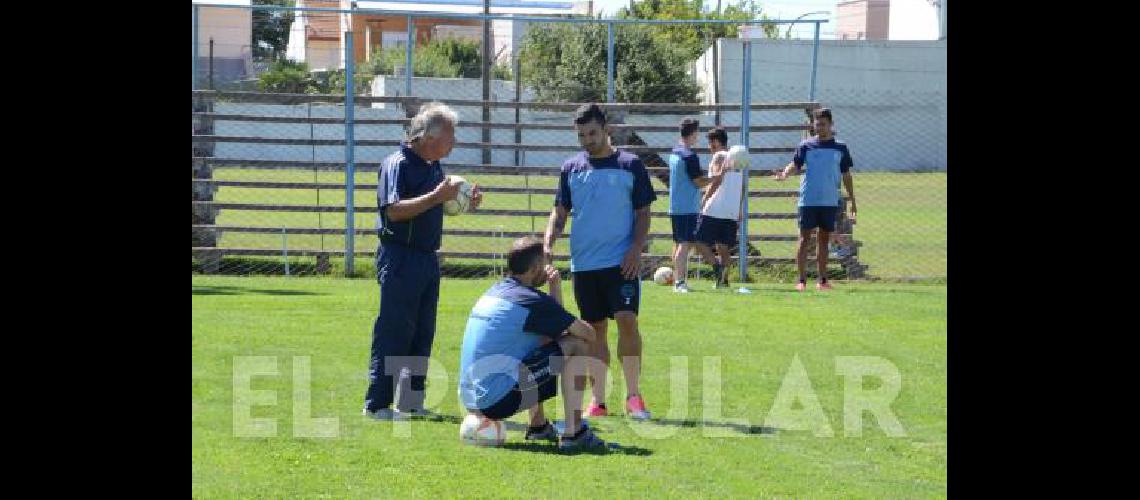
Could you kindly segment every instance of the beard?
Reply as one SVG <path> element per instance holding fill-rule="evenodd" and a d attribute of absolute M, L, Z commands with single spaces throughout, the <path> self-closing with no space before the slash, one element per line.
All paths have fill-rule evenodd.
<path fill-rule="evenodd" d="M 532 282 L 531 287 L 535 288 L 539 288 L 546 284 L 548 280 L 548 278 L 545 272 L 539 272 L 535 278 L 533 284 Z"/>

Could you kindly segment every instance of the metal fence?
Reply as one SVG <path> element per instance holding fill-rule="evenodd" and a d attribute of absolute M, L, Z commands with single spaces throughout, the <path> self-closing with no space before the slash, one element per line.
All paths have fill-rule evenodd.
<path fill-rule="evenodd" d="M 456 148 L 443 162 L 445 171 L 478 183 L 487 195 L 479 212 L 446 218 L 441 259 L 447 276 L 483 276 L 502 273 L 503 255 L 513 238 L 526 234 L 541 236 L 552 204 L 559 164 L 579 149 L 571 116 L 578 102 L 604 102 L 613 122 L 613 145 L 639 155 L 650 170 L 658 197 L 643 263 L 648 273 L 671 253 L 666 156 L 678 139 L 677 124 L 686 117 L 700 120 L 702 134 L 697 150 L 706 169 L 709 157 L 703 133 L 715 124 L 727 128 L 731 144 L 745 144 L 752 154 L 747 215 L 736 254 L 738 269 L 752 277 L 784 273 L 794 267 L 797 179 L 776 183 L 770 173 L 786 164 L 807 129 L 804 111 L 821 105 L 833 108 L 838 139 L 847 141 L 856 163 L 855 190 L 861 214 L 834 242 L 833 272 L 850 277 L 945 277 L 945 93 L 937 87 L 888 83 L 927 70 L 870 66 L 864 73 L 884 75 L 872 85 L 834 85 L 830 79 L 860 72 L 857 61 L 833 60 L 831 42 L 753 39 L 719 36 L 729 26 L 787 25 L 792 21 L 658 21 L 376 11 L 358 9 L 247 7 L 194 5 L 193 132 L 193 271 L 205 273 L 372 276 L 376 246 L 376 173 L 382 159 L 398 147 L 408 120 L 422 102 L 440 99 L 460 113 Z M 208 60 L 209 39 L 217 57 L 234 53 L 229 46 L 262 47 L 243 71 L 222 72 Z M 260 44 L 255 36 L 290 16 L 287 49 Z M 481 23 L 486 19 L 493 29 L 487 44 L 494 57 L 484 65 Z M 563 266 L 569 250 L 565 234 L 555 249 Z M 306 65 L 279 62 L 290 57 Z"/>

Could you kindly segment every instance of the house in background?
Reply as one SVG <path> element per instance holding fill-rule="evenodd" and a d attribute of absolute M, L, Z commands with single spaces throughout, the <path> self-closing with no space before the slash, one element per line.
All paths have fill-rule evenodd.
<path fill-rule="evenodd" d="M 218 84 L 247 78 L 253 74 L 252 19 L 252 11 L 247 9 L 212 7 L 211 5 L 250 5 L 250 0 L 195 0 L 191 3 L 198 6 L 198 48 L 198 75 L 203 87 L 207 86 L 211 66 L 210 55 L 210 44 L 213 40 L 213 59 L 212 64 L 214 81 Z"/>
<path fill-rule="evenodd" d="M 353 34 L 354 61 L 358 63 L 367 61 L 375 50 L 396 47 L 404 47 L 408 42 L 407 16 L 365 12 L 318 12 L 298 11 L 291 29 L 286 55 L 289 59 L 306 62 L 312 70 L 341 69 L 345 67 L 344 50 L 345 44 L 344 33 L 351 30 Z M 355 8 L 362 10 L 381 10 L 426 13 L 460 13 L 479 14 L 483 12 L 482 0 L 441 0 L 419 1 L 396 0 L 378 1 L 320 0 L 297 0 L 296 6 L 349 10 L 355 2 Z M 592 15 L 593 1 L 549 1 L 493 0 L 490 7 L 491 13 L 552 17 Z M 413 21 L 414 44 L 421 45 L 435 38 L 450 37 L 480 41 L 482 34 L 481 22 L 476 20 L 424 17 L 418 17 Z M 497 61 L 511 60 L 526 29 L 526 22 L 507 20 L 493 20 L 491 29 L 494 42 L 493 51 Z"/>
<path fill-rule="evenodd" d="M 839 2 L 836 7 L 837 26 L 836 33 L 836 38 L 843 40 L 886 40 L 889 36 L 891 0 L 851 0 Z"/>
<path fill-rule="evenodd" d="M 937 40 L 945 38 L 945 0 L 848 0 L 838 2 L 835 9 L 837 25 L 835 38 L 843 40 Z"/>

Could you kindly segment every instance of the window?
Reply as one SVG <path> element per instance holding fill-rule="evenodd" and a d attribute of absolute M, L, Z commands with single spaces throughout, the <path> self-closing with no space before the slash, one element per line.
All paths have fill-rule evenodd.
<path fill-rule="evenodd" d="M 407 32 L 382 32 L 381 45 L 384 49 L 407 46 Z"/>

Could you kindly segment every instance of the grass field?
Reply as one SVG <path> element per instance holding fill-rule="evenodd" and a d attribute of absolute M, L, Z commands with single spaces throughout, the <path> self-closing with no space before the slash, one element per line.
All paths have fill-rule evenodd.
<path fill-rule="evenodd" d="M 678 295 L 648 283 L 643 290 L 641 326 L 645 343 L 642 390 L 658 421 L 634 426 L 619 415 L 592 420 L 600 435 L 627 447 L 609 455 L 553 453 L 548 445 L 523 444 L 521 431 L 511 430 L 506 447 L 487 450 L 461 445 L 457 437 L 459 411 L 456 394 L 459 347 L 468 311 L 491 281 L 447 279 L 443 282 L 433 358 L 443 367 L 448 379 L 429 382 L 428 398 L 446 418 L 397 424 L 367 420 L 360 415 L 366 380 L 370 335 L 379 293 L 374 280 L 309 278 L 192 276 L 192 496 L 196 498 L 549 497 L 666 497 L 924 498 L 946 496 L 946 289 L 944 285 L 841 283 L 831 293 L 792 294 L 787 285 L 759 284 L 753 296 L 711 291 L 708 282 L 698 282 L 694 294 Z M 860 436 L 844 430 L 844 380 L 836 365 L 845 356 L 873 356 L 893 364 L 901 375 L 901 391 L 889 406 L 905 431 L 904 437 L 890 437 L 869 413 L 864 414 Z M 810 431 L 763 427 L 795 359 L 801 363 L 835 437 L 815 437 Z M 275 357 L 278 374 L 254 377 L 252 390 L 275 390 L 275 404 L 252 407 L 252 417 L 277 419 L 275 437 L 236 437 L 234 426 L 234 366 L 245 356 Z M 337 418 L 335 438 L 294 437 L 294 390 L 309 390 L 312 418 Z M 620 409 L 625 389 L 615 362 L 608 401 L 611 409 Z M 309 360 L 312 383 L 294 387 L 294 356 Z M 706 390 L 705 358 L 719 359 L 720 383 Z M 703 399 L 720 391 L 719 415 L 703 415 L 713 407 Z M 669 376 L 671 362 L 687 366 L 687 378 Z M 560 397 L 547 405 L 548 414 L 561 419 Z M 866 227 L 873 228 L 874 203 L 866 204 Z M 879 383 L 870 377 L 862 383 L 871 390 Z M 616 341 L 616 330 L 611 326 L 611 349 Z M 567 307 L 576 312 L 570 292 Z"/>
<path fill-rule="evenodd" d="M 870 276 L 889 278 L 908 277 L 941 278 L 946 277 L 946 173 L 869 173 L 856 173 L 855 188 L 860 211 L 854 234 L 862 242 L 859 259 L 870 266 Z M 221 187 L 215 198 L 217 202 L 343 206 L 345 199 L 343 190 L 258 189 Z M 222 210 L 216 221 L 218 225 L 272 227 L 303 227 L 344 228 L 345 214 Z M 452 228 L 544 232 L 546 221 L 544 217 L 495 216 L 467 214 L 445 220 L 445 227 Z M 215 179 L 343 183 L 343 173 L 220 169 L 215 172 Z M 495 193 L 486 195 L 483 208 L 549 210 L 553 199 L 549 194 L 537 195 Z M 467 175 L 469 180 L 490 186 L 556 188 L 557 178 L 552 176 L 487 176 Z M 228 232 L 221 236 L 218 246 L 282 249 L 281 235 Z M 508 243 L 493 238 L 446 236 L 443 245 L 445 251 L 482 252 L 501 251 Z M 325 249 L 344 249 L 344 241 L 341 235 L 290 235 L 284 243 L 290 248 Z M 749 227 L 753 234 L 797 234 L 795 220 L 752 220 Z M 752 198 L 749 204 L 752 212 L 795 212 L 795 198 Z M 794 242 L 755 242 L 765 256 L 790 257 L 794 251 Z M 752 180 L 751 189 L 797 189 L 798 178 L 779 183 L 767 177 Z M 358 190 L 355 194 L 356 206 L 375 207 L 375 191 Z M 360 251 L 376 250 L 376 236 L 369 235 L 356 237 L 355 246 Z M 667 238 L 652 241 L 650 251 L 655 254 L 668 254 L 672 242 Z M 356 215 L 355 223 L 358 228 L 375 228 L 375 213 Z M 660 217 L 652 221 L 651 232 L 670 233 L 668 218 Z M 376 183 L 376 173 L 363 173 L 357 175 L 357 183 Z M 668 196 L 660 196 L 653 206 L 654 211 L 666 211 L 668 206 Z M 559 253 L 567 254 L 567 243 L 564 238 L 559 245 Z M 653 179 L 654 188 L 667 189 L 659 180 Z M 369 266 L 366 259 L 356 267 Z M 281 261 L 269 257 L 261 262 Z"/>

